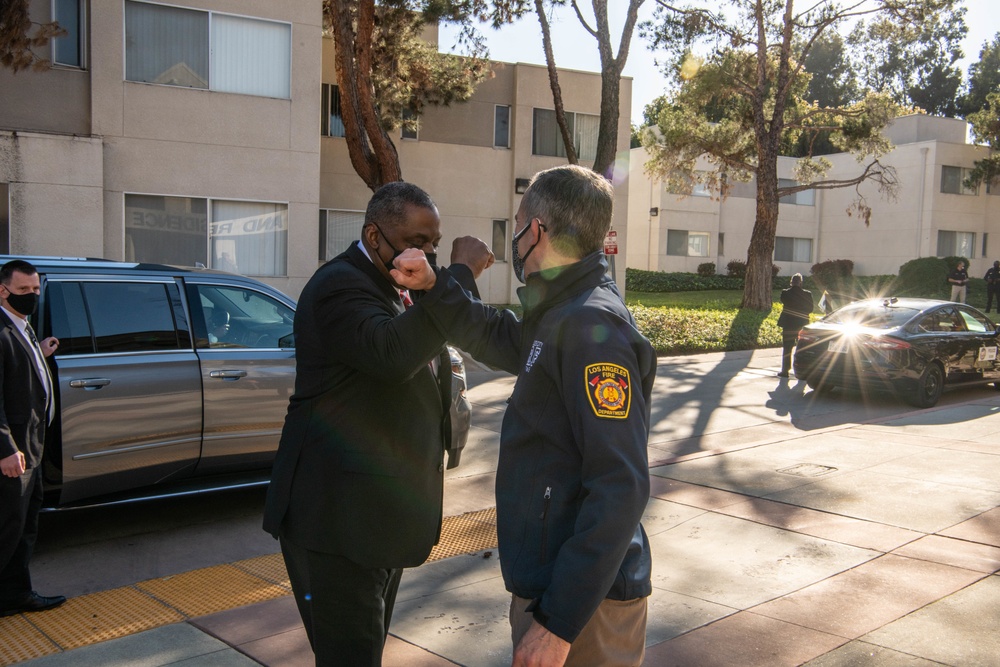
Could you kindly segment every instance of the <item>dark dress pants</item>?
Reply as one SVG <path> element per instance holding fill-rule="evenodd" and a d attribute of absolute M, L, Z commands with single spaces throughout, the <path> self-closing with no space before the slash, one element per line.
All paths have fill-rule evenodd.
<path fill-rule="evenodd" d="M 1000 285 L 987 285 L 987 304 L 985 312 L 989 313 L 995 298 L 996 300 L 996 312 L 1000 313 Z"/>
<path fill-rule="evenodd" d="M 366 666 L 380 667 L 384 647 L 402 570 L 365 567 L 341 556 L 308 550 L 282 537 L 280 543 L 296 602 L 315 656 L 317 667 L 337 665 Z"/>
<path fill-rule="evenodd" d="M 786 374 L 791 370 L 792 364 L 792 353 L 797 341 L 798 334 L 800 329 L 783 329 L 782 334 L 782 346 L 783 350 L 782 355 L 782 362 L 781 371 Z"/>
<path fill-rule="evenodd" d="M 0 608 L 15 607 L 32 592 L 29 564 L 38 534 L 38 516 L 43 498 L 43 491 L 40 472 L 36 467 L 15 478 L 0 475 Z"/>

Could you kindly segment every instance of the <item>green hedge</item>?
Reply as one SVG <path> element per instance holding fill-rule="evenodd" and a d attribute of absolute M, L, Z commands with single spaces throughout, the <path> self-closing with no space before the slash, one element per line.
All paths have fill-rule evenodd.
<path fill-rule="evenodd" d="M 702 276 L 692 273 L 676 272 L 672 273 L 642 270 L 626 268 L 626 290 L 640 292 L 680 292 L 714 290 L 742 290 L 744 286 L 744 279 L 740 278 L 720 275 Z M 774 277 L 772 282 L 774 288 L 783 288 L 788 286 L 789 277 Z"/>

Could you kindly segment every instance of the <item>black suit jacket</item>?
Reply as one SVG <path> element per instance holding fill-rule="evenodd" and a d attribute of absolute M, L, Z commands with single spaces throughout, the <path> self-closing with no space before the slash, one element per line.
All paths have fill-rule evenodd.
<path fill-rule="evenodd" d="M 793 286 L 782 290 L 780 297 L 783 307 L 777 323 L 781 328 L 796 331 L 809 324 L 813 306 L 812 293 L 798 286 Z"/>
<path fill-rule="evenodd" d="M 440 535 L 445 444 L 450 427 L 450 366 L 442 337 L 420 308 L 404 309 L 397 292 L 356 245 L 318 269 L 300 295 L 294 325 L 296 348 L 296 381 L 274 465 L 264 513 L 264 529 L 307 549 L 340 555 L 370 567 L 408 567 L 422 564 Z M 437 378 L 428 364 L 435 357 L 441 361 Z M 463 287 L 473 280 L 469 269 L 465 268 Z"/>
<path fill-rule="evenodd" d="M 44 381 L 40 376 L 30 346 L 19 334 L 15 325 L 6 312 L 0 309 L 0 381 L 3 390 L 0 396 L 0 459 L 20 451 L 24 453 L 27 469 L 39 467 L 41 461 L 47 417 Z"/>

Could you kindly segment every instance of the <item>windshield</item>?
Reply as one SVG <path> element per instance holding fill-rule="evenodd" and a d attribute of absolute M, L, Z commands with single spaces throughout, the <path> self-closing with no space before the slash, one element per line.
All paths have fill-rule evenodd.
<path fill-rule="evenodd" d="M 847 305 L 824 318 L 823 322 L 838 324 L 847 324 L 869 328 L 884 329 L 892 329 L 903 325 L 921 311 L 909 307 L 885 306 L 881 304 L 863 303 L 856 303 Z"/>

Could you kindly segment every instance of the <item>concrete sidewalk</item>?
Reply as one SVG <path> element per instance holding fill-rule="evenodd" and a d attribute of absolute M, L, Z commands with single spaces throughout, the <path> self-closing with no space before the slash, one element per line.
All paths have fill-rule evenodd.
<path fill-rule="evenodd" d="M 698 448 L 691 447 L 691 436 L 670 437 L 665 418 L 650 443 L 652 489 L 644 523 L 652 543 L 654 561 L 647 642 L 646 665 L 955 665 L 1000 665 L 1000 410 L 1000 394 L 971 392 L 967 402 L 858 423 L 780 428 L 772 424 L 698 435 Z M 404 574 L 385 656 L 385 665 L 510 665 L 511 650 L 506 615 L 509 598 L 503 587 L 495 548 L 429 562 Z M 291 596 L 284 593 L 265 601 L 168 624 L 136 634 L 30 660 L 24 665 L 312 665 L 312 657 Z M 512 382 L 501 376 L 472 389 L 477 423 L 461 466 L 446 482 L 446 516 L 490 508 L 499 419 Z M 787 401 L 791 420 L 808 389 L 776 380 L 772 400 Z M 743 364 L 756 383 L 773 370 L 767 357 L 761 365 Z M 16 617 L 16 622 L 37 626 L 47 612 Z M 19 631 L 11 619 L 0 619 L 0 636 Z M 288 582 L 279 572 L 272 579 L 278 587 Z"/>

